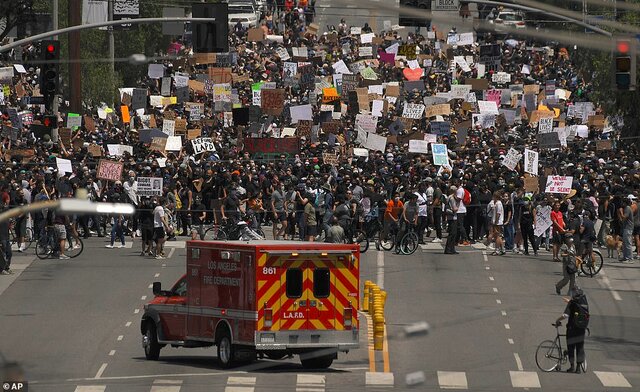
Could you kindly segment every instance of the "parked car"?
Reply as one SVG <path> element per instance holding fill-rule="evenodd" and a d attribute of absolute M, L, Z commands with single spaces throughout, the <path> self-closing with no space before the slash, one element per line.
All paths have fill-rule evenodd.
<path fill-rule="evenodd" d="M 503 31 L 507 28 L 524 29 L 526 26 L 523 14 L 510 9 L 505 9 L 500 11 L 495 18 L 489 20 L 489 22 L 496 25 L 496 31 Z"/>

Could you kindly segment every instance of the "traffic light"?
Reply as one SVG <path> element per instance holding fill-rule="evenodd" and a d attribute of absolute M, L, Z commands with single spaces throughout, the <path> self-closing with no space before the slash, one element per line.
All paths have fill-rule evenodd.
<path fill-rule="evenodd" d="M 41 41 L 41 55 L 40 78 L 40 89 L 45 101 L 45 107 L 50 110 L 59 86 L 59 72 L 60 46 L 58 41 L 50 40 Z"/>
<path fill-rule="evenodd" d="M 57 123 L 58 119 L 56 115 L 45 115 L 42 121 L 42 125 L 50 129 L 57 128 Z"/>
<path fill-rule="evenodd" d="M 229 51 L 228 36 L 228 3 L 214 3 L 210 4 L 192 4 L 192 18 L 215 18 L 215 21 L 209 22 L 194 22 L 192 30 L 193 48 L 194 53 L 217 53 Z"/>
<path fill-rule="evenodd" d="M 636 45 L 634 39 L 617 39 L 614 51 L 614 80 L 617 90 L 634 91 L 636 86 L 636 52 L 635 47 Z"/>

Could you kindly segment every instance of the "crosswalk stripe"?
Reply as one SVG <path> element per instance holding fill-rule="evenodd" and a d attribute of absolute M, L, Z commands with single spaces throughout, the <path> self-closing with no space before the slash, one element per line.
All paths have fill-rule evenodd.
<path fill-rule="evenodd" d="M 538 376 L 536 372 L 522 371 L 509 371 L 512 385 L 515 388 L 541 388 L 540 382 Z"/>
<path fill-rule="evenodd" d="M 151 388 L 150 392 L 180 392 L 181 386 L 169 385 L 153 385 Z"/>
<path fill-rule="evenodd" d="M 297 383 L 296 392 L 324 392 L 326 380 L 326 376 L 322 375 L 306 374 L 297 374 Z"/>
<path fill-rule="evenodd" d="M 225 392 L 253 392 L 256 382 L 256 377 L 240 377 L 230 376 L 227 380 L 227 385 L 225 388 Z"/>
<path fill-rule="evenodd" d="M 438 371 L 437 374 L 440 387 L 444 389 L 468 389 L 468 384 L 465 372 Z"/>
<path fill-rule="evenodd" d="M 631 385 L 621 372 L 610 372 L 594 371 L 594 373 L 598 378 L 604 387 L 616 387 L 631 388 Z"/>
<path fill-rule="evenodd" d="M 106 385 L 92 385 L 90 386 L 77 386 L 75 390 L 75 392 L 104 392 L 106 389 Z"/>
<path fill-rule="evenodd" d="M 365 378 L 367 386 L 384 387 L 394 387 L 394 374 L 392 373 L 370 372 L 366 372 Z"/>

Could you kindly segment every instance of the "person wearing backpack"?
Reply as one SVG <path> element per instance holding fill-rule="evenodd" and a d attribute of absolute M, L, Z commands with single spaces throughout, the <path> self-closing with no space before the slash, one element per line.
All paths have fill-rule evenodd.
<path fill-rule="evenodd" d="M 584 371 L 583 364 L 585 360 L 584 343 L 586 330 L 587 330 L 590 316 L 588 302 L 585 294 L 580 288 L 576 287 L 573 291 L 572 296 L 567 305 L 562 315 L 556 321 L 555 325 L 560 326 L 562 320 L 568 319 L 566 327 L 566 341 L 570 366 L 567 372 L 580 374 Z"/>

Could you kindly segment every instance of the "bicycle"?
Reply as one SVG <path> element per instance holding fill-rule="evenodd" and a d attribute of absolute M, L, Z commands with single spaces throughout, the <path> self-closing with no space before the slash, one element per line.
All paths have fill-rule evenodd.
<path fill-rule="evenodd" d="M 26 227 L 23 245 L 24 245 L 23 251 L 27 250 L 31 245 L 34 239 L 33 229 L 29 227 Z M 15 231 L 15 219 L 11 219 L 9 224 L 10 230 L 9 229 L 10 241 L 10 245 L 20 245 L 18 242 L 18 237 Z"/>
<path fill-rule="evenodd" d="M 219 224 L 213 224 L 204 231 L 204 235 L 202 239 L 210 241 L 213 240 L 226 240 L 228 237 L 224 229 L 224 226 Z"/>
<path fill-rule="evenodd" d="M 358 244 L 360 248 L 360 253 L 364 253 L 368 250 L 369 246 L 369 239 L 364 231 L 358 229 L 353 231 L 353 235 L 345 238 L 345 243 L 352 244 Z"/>
<path fill-rule="evenodd" d="M 560 371 L 562 370 L 562 365 L 568 362 L 568 351 L 562 347 L 562 341 L 561 337 L 565 337 L 567 334 L 560 334 L 559 328 L 563 323 L 552 323 L 551 325 L 556 328 L 556 338 L 553 340 L 545 340 L 539 344 L 536 350 L 536 363 L 539 369 L 545 372 Z M 584 372 L 588 371 L 586 357 L 581 366 L 581 370 Z M 586 332 L 589 332 L 588 327 Z"/>
<path fill-rule="evenodd" d="M 58 257 L 60 249 L 58 234 L 53 226 L 48 226 L 44 229 L 44 233 L 40 237 L 36 244 L 36 256 L 40 259 L 46 259 L 52 257 Z M 83 251 L 84 245 L 82 239 L 71 236 L 69 230 L 67 230 L 67 234 L 65 250 L 64 254 L 70 258 L 74 258 L 80 255 Z"/>
<path fill-rule="evenodd" d="M 415 225 L 408 225 L 407 231 L 402 237 L 399 244 L 399 250 L 401 254 L 408 255 L 412 255 L 417 249 L 419 245 L 419 239 L 417 234 L 415 230 Z"/>
<path fill-rule="evenodd" d="M 601 253 L 598 249 L 593 249 L 592 252 L 593 257 L 589 257 L 586 253 L 582 256 L 580 267 L 583 274 L 592 277 L 598 274 L 602 268 L 604 263 L 603 257 Z"/>

